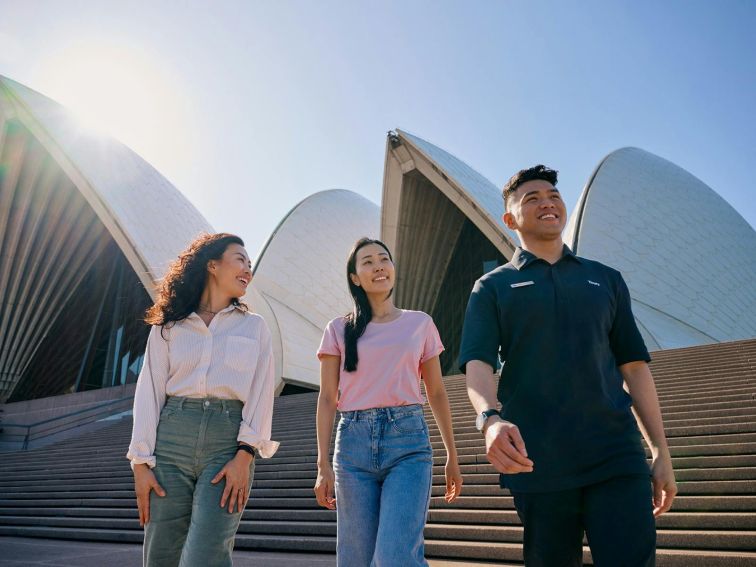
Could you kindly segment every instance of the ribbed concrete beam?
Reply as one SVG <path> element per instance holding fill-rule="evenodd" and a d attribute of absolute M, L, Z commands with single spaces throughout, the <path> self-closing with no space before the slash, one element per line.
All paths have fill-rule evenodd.
<path fill-rule="evenodd" d="M 167 265 L 201 232 L 212 232 L 212 228 L 186 199 L 152 167 L 116 140 L 94 136 L 83 130 L 59 104 L 9 79 L 0 76 L 0 403 L 7 400 L 20 381 L 32 377 L 38 381 L 21 389 L 47 396 L 61 391 L 44 393 L 47 382 L 58 388 L 79 387 L 83 375 L 94 363 L 101 374 L 103 361 L 94 362 L 101 350 L 108 350 L 102 385 L 135 378 L 148 327 L 138 321 Z M 98 320 L 97 313 L 107 316 L 107 326 Z M 72 318 L 82 324 L 67 325 L 64 318 Z M 86 387 L 97 387 L 97 380 L 88 380 Z"/>
<path fill-rule="evenodd" d="M 447 271 L 465 219 L 470 221 L 504 258 L 510 258 L 516 246 L 512 236 L 502 224 L 503 204 L 498 190 L 493 184 L 460 160 L 424 140 L 401 131 L 390 134 L 387 140 L 382 203 L 381 226 L 382 239 L 394 250 L 396 263 L 400 268 L 397 279 L 397 298 L 403 307 L 432 311 Z"/>
<path fill-rule="evenodd" d="M 416 172 L 404 176 L 398 218 L 399 237 L 395 246 L 397 261 L 396 300 L 399 305 L 408 308 L 431 312 L 435 305 L 439 290 L 465 219 L 461 212 L 423 176 Z"/>

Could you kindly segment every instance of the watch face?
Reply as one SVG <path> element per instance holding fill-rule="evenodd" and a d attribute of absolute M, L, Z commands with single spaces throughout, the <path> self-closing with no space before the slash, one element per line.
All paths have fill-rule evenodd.
<path fill-rule="evenodd" d="M 488 418 L 499 413 L 495 410 L 491 409 L 492 410 L 487 410 L 477 415 L 475 424 L 477 429 L 482 432 L 486 422 Z"/>
<path fill-rule="evenodd" d="M 475 424 L 478 431 L 482 431 L 483 427 L 485 424 L 486 416 L 482 413 L 477 415 Z"/>

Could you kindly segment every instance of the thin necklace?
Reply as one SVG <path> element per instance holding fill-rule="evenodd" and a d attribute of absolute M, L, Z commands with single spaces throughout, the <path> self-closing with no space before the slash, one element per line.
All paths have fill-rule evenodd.
<path fill-rule="evenodd" d="M 218 313 L 219 312 L 212 311 L 206 308 L 201 305 L 199 305 L 199 310 L 204 312 L 209 313 L 214 315 Z"/>

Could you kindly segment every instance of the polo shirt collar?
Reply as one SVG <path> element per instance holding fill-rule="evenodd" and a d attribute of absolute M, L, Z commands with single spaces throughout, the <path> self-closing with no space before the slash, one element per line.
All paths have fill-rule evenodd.
<path fill-rule="evenodd" d="M 517 247 L 512 257 L 511 262 L 514 267 L 519 271 L 525 268 L 532 263 L 542 259 L 528 251 L 521 248 L 522 247 Z M 567 258 L 574 260 L 580 263 L 582 263 L 579 257 L 575 255 L 573 251 L 566 245 L 563 245 L 563 254 L 562 259 Z"/>

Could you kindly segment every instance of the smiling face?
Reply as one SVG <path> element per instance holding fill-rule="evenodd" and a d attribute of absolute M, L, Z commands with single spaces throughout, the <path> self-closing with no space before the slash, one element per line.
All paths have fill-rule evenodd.
<path fill-rule="evenodd" d="M 247 287 L 252 279 L 250 259 L 244 247 L 239 244 L 231 243 L 226 249 L 220 259 L 210 260 L 208 264 L 209 283 L 213 281 L 219 292 L 231 298 L 238 298 L 245 295 Z"/>
<path fill-rule="evenodd" d="M 561 237 L 567 218 L 566 209 L 559 192 L 551 183 L 545 180 L 537 179 L 523 183 L 508 199 L 507 204 L 508 212 L 502 217 L 508 228 L 517 232 L 523 240 L 553 240 Z"/>
<path fill-rule="evenodd" d="M 350 274 L 350 279 L 354 284 L 363 288 L 367 294 L 388 294 L 394 286 L 394 280 L 395 272 L 394 265 L 386 249 L 378 244 L 369 244 L 360 248 L 357 252 L 355 260 L 355 273 Z"/>

